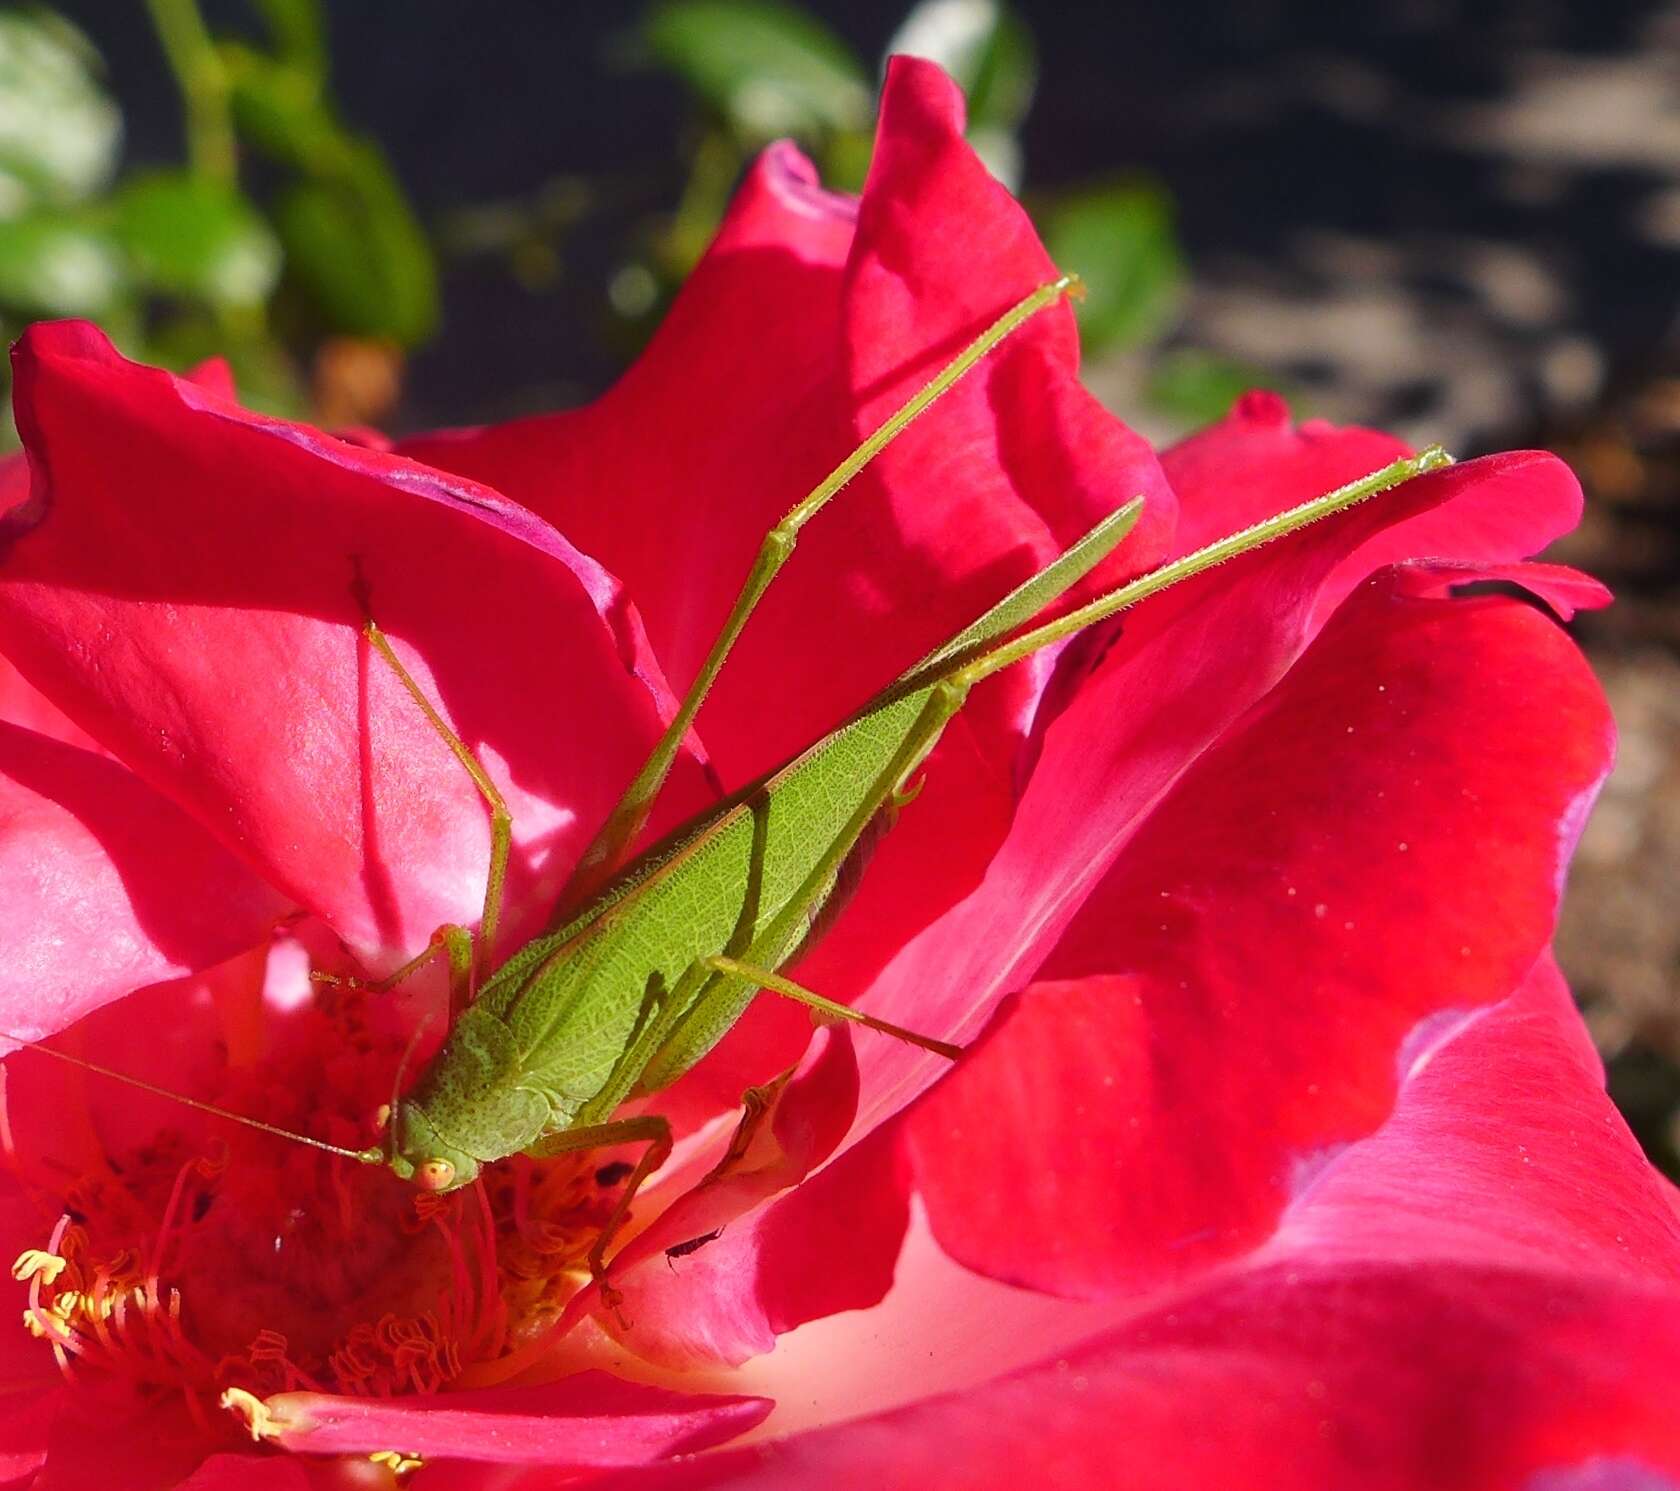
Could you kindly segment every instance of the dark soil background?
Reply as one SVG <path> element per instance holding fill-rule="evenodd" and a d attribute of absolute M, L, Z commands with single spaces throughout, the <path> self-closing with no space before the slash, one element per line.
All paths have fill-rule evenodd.
<path fill-rule="evenodd" d="M 1378 6 L 1227 0 L 1080 6 L 1039 0 L 1018 7 L 1037 39 L 1041 86 L 1022 135 L 1027 187 L 1038 190 L 1112 171 L 1143 169 L 1172 191 L 1193 281 L 1173 342 L 1238 358 L 1293 392 L 1299 408 L 1445 442 L 1460 455 L 1534 442 L 1569 456 L 1589 489 L 1589 520 L 1554 556 L 1589 568 L 1617 589 L 1618 606 L 1579 625 L 1623 727 L 1621 762 L 1580 849 L 1562 932 L 1562 957 L 1609 1064 L 1613 1091 L 1654 1157 L 1680 1175 L 1680 436 L 1680 4 L 1404 0 Z M 668 209 L 684 183 L 675 148 L 691 116 L 675 80 L 614 61 L 636 7 L 580 7 L 539 0 L 404 0 L 403 5 L 340 3 L 331 17 L 336 85 L 350 119 L 382 140 L 425 221 L 438 225 L 464 204 L 519 197 L 571 178 L 613 179 L 634 211 Z M 620 226 L 607 223 L 569 242 L 564 273 L 537 290 L 483 257 L 446 264 L 442 333 L 412 359 L 396 426 L 460 423 L 581 400 L 607 384 L 629 353 L 596 333 Z M 131 159 L 178 157 L 178 106 L 141 8 L 127 0 L 82 0 L 62 7 L 99 45 L 127 117 Z M 865 57 L 878 54 L 904 13 L 901 0 L 811 5 Z M 1138 361 L 1122 355 L 1092 367 L 1092 381 L 1119 413 L 1137 417 Z"/>

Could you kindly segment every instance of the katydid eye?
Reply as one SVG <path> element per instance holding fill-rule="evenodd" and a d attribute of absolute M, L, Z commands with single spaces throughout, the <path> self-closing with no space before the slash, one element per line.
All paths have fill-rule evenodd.
<path fill-rule="evenodd" d="M 448 1187 L 454 1180 L 456 1173 L 455 1167 L 450 1161 L 440 1158 L 433 1158 L 423 1162 L 415 1168 L 414 1182 L 424 1191 L 439 1191 Z"/>

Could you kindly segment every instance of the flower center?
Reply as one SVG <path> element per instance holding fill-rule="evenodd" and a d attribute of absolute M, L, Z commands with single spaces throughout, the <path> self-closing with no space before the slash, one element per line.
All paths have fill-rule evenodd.
<path fill-rule="evenodd" d="M 361 1165 L 245 1130 L 215 1124 L 195 1139 L 172 1129 L 120 1151 L 61 1192 L 62 1215 L 42 1248 L 21 1255 L 12 1272 L 30 1286 L 24 1326 L 51 1346 L 65 1375 L 109 1374 L 150 1392 L 183 1392 L 197 1413 L 233 1388 L 261 1397 L 297 1390 L 376 1396 L 444 1389 L 469 1365 L 492 1361 L 526 1343 L 552 1323 L 587 1272 L 585 1256 L 607 1218 L 625 1167 L 596 1168 L 588 1155 L 510 1159 L 485 1168 L 477 1184 L 446 1195 L 427 1194 L 380 1167 Z M 265 1062 L 266 1080 L 230 1073 L 216 1104 L 288 1127 L 354 1140 L 353 1106 L 387 1083 L 398 1053 L 364 1037 L 358 1060 L 346 1062 L 331 1029 L 292 1062 Z"/>

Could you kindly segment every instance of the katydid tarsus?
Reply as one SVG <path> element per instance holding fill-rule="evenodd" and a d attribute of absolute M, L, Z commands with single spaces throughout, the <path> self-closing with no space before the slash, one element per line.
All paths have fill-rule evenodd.
<path fill-rule="evenodd" d="M 737 637 L 808 522 L 878 453 L 1000 342 L 1078 283 L 1066 276 L 1039 288 L 1000 317 L 874 433 L 769 533 L 724 627 L 644 765 L 581 857 L 552 928 L 500 961 L 495 947 L 511 839 L 511 817 L 489 776 L 415 681 L 370 615 L 364 634 L 471 776 L 490 813 L 491 851 L 480 928 L 441 927 L 426 951 L 371 988 L 387 987 L 433 956 L 445 956 L 450 967 L 452 1025 L 408 1095 L 393 1094 L 381 1144 L 360 1150 L 338 1147 L 196 1102 L 192 1106 L 356 1160 L 389 1168 L 428 1192 L 446 1192 L 472 1183 L 484 1165 L 520 1153 L 541 1156 L 633 1143 L 645 1146 L 588 1258 L 608 1305 L 607 1253 L 641 1185 L 671 1153 L 670 1124 L 655 1112 L 619 1116 L 625 1102 L 664 1090 L 708 1054 L 761 990 L 802 1003 L 825 1019 L 851 1021 L 954 1059 L 959 1048 L 826 999 L 783 973 L 805 947 L 849 857 L 882 814 L 889 821 L 914 795 L 908 786 L 976 685 L 1001 669 L 1211 567 L 1393 487 L 1450 459 L 1434 447 L 1162 566 L 1048 622 L 1030 623 L 1112 552 L 1137 522 L 1143 499 L 1127 501 L 1054 560 L 798 756 L 629 860 L 673 763 Z M 764 1104 L 749 1102 L 730 1155 L 739 1154 Z M 135 1079 L 65 1056 L 117 1080 Z"/>

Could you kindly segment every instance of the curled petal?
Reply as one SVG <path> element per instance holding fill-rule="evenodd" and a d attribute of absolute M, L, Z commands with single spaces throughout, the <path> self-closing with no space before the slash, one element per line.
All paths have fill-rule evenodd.
<path fill-rule="evenodd" d="M 918 1109 L 909 1132 L 936 1233 L 970 1267 L 1056 1292 L 1097 1296 L 1179 1276 L 1258 1243 L 1333 1148 L 1374 1129 L 1392 1109 L 1400 1044 L 1425 1016 L 1499 1001 L 1520 984 L 1550 938 L 1566 858 L 1612 752 L 1612 728 L 1597 686 L 1569 639 L 1540 613 L 1502 596 L 1463 601 L 1413 598 L 1392 572 L 1365 585 L 1279 685 L 1184 775 L 1091 896 L 1042 970 L 1045 979 L 1011 1005 L 969 1060 Z"/>

